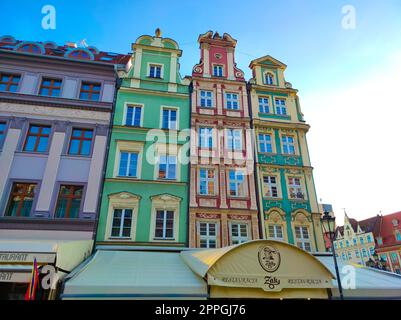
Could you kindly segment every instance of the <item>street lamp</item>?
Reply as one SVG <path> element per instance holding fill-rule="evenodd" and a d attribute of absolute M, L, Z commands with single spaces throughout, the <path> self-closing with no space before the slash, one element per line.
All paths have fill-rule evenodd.
<path fill-rule="evenodd" d="M 329 237 L 331 245 L 331 249 L 333 256 L 334 261 L 337 280 L 339 292 L 340 294 L 340 299 L 342 300 L 344 299 L 342 287 L 341 280 L 339 272 L 334 244 L 335 236 L 335 217 L 333 217 L 328 213 L 330 212 L 325 211 L 323 216 L 321 219 L 322 227 L 325 234 Z"/>

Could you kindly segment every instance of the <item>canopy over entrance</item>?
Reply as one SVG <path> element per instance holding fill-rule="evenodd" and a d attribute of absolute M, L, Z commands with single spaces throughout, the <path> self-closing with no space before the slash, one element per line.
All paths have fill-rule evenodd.
<path fill-rule="evenodd" d="M 328 289 L 333 287 L 332 282 L 335 277 L 318 259 L 306 252 L 292 245 L 283 242 L 270 240 L 255 240 L 238 245 L 217 249 L 181 251 L 181 255 L 183 259 L 193 271 L 201 277 L 206 279 L 210 287 L 210 298 L 319 298 L 328 299 Z"/>

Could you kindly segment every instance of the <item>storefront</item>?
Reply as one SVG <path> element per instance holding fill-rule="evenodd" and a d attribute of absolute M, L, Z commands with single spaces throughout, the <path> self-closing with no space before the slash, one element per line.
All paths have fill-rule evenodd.
<path fill-rule="evenodd" d="M 36 292 L 36 299 L 40 300 L 53 299 L 58 295 L 59 285 L 66 275 L 89 256 L 91 252 L 93 244 L 92 240 L 78 241 L 47 241 L 43 240 L 21 241 L 16 240 L 12 241 L 2 240 L 0 243 L 0 300 L 5 299 L 10 299 L 17 300 L 24 299 L 25 293 L 28 287 L 32 271 L 33 262 L 35 257 L 38 265 L 39 279 L 39 285 Z"/>

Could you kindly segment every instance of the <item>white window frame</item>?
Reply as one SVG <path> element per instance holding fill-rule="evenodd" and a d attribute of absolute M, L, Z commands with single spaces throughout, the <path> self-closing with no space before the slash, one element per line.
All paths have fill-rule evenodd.
<path fill-rule="evenodd" d="M 287 179 L 288 183 L 288 187 L 289 197 L 291 199 L 301 200 L 305 200 L 305 194 L 303 191 L 303 189 L 302 178 L 297 176 L 288 176 Z M 294 189 L 295 197 L 292 197 L 291 194 L 291 188 Z M 302 197 L 300 197 L 299 198 L 298 193 L 302 194 Z M 299 184 L 296 183 L 297 179 L 299 182 Z"/>
<path fill-rule="evenodd" d="M 273 153 L 273 139 L 272 134 L 268 133 L 258 133 L 258 142 L 259 152 L 264 153 Z M 270 137 L 270 141 L 266 140 L 266 136 L 268 136 Z M 263 145 L 265 149 L 263 152 L 261 146 Z M 271 151 L 268 151 L 268 146 L 270 146 Z M 261 138 L 262 135 L 262 140 Z"/>
<path fill-rule="evenodd" d="M 174 154 L 159 154 L 158 157 L 158 162 L 157 179 L 162 180 L 177 180 L 178 178 L 178 156 Z M 162 157 L 165 157 L 166 161 L 166 177 L 164 178 L 160 177 L 160 165 L 164 163 L 161 162 Z M 171 166 L 174 165 L 175 167 L 175 176 L 176 177 L 172 178 L 168 176 L 169 171 L 169 167 Z M 171 159 L 175 158 L 174 162 L 170 162 Z"/>
<path fill-rule="evenodd" d="M 157 63 L 149 62 L 147 66 L 147 74 L 149 78 L 156 79 L 163 79 L 164 77 L 164 65 L 159 63 Z M 158 77 L 151 77 L 151 66 L 160 67 L 160 78 Z"/>
<path fill-rule="evenodd" d="M 286 99 L 282 98 L 275 98 L 275 100 L 276 114 L 279 115 L 285 116 L 288 115 L 286 101 Z M 282 103 L 283 102 L 285 103 Z"/>
<path fill-rule="evenodd" d="M 229 169 L 228 172 L 228 195 L 231 197 L 239 197 L 239 198 L 248 196 L 247 195 L 247 190 L 246 192 L 247 185 L 246 180 L 246 176 L 243 170 Z M 231 195 L 231 184 L 235 184 L 235 195 Z M 243 187 L 243 190 L 244 194 L 240 194 L 239 191 L 240 190 L 239 185 L 242 183 Z M 233 170 L 234 174 L 234 180 L 231 180 L 230 174 Z M 239 174 L 243 175 L 242 176 L 242 182 L 239 179 Z"/>
<path fill-rule="evenodd" d="M 214 144 L 213 133 L 213 127 L 200 127 L 198 128 L 199 136 L 199 142 L 198 140 L 199 146 L 200 148 L 207 149 L 213 148 Z M 209 139 L 211 139 L 211 145 L 209 145 Z M 203 143 L 203 142 L 207 142 L 205 146 Z"/>
<path fill-rule="evenodd" d="M 294 230 L 295 232 L 295 236 L 297 244 L 297 246 L 305 251 L 310 252 L 312 251 L 312 245 L 310 237 L 309 228 L 306 226 L 295 226 Z M 300 234 L 301 238 L 297 237 L 297 231 L 296 233 L 297 228 L 300 228 Z M 304 231 L 305 229 L 308 236 L 307 239 L 304 235 L 303 229 Z M 310 250 L 306 250 L 306 242 L 309 246 Z"/>
<path fill-rule="evenodd" d="M 283 154 L 288 155 L 296 155 L 296 150 L 295 137 L 291 135 L 283 135 L 281 136 L 282 148 Z M 290 137 L 292 140 L 292 142 L 290 141 L 289 140 Z M 293 148 L 293 152 L 291 152 L 292 149 L 290 148 Z"/>
<path fill-rule="evenodd" d="M 110 230 L 110 237 L 108 238 L 115 239 L 129 239 L 131 238 L 132 230 L 134 223 L 135 210 L 132 208 L 123 208 L 125 209 L 119 208 L 113 208 L 112 215 Z M 126 214 L 126 210 L 131 210 L 131 219 L 130 232 L 128 236 L 124 236 L 122 235 L 124 227 L 124 222 Z M 116 210 L 120 210 L 122 211 L 120 224 L 119 229 L 119 234 L 118 236 L 112 235 L 113 231 L 114 222 L 115 216 L 115 212 Z"/>
<path fill-rule="evenodd" d="M 236 244 L 240 244 L 246 242 L 250 240 L 250 236 L 249 223 L 243 222 L 232 222 L 234 221 L 230 222 L 230 239 L 231 245 Z M 241 235 L 241 224 L 242 226 L 245 225 L 246 227 L 246 237 Z M 233 228 L 234 226 L 237 230 L 238 234 L 237 236 L 233 236 Z M 234 243 L 234 240 L 239 241 L 236 243 Z"/>
<path fill-rule="evenodd" d="M 212 74 L 213 72 L 213 76 L 218 77 L 224 77 L 224 66 L 220 64 L 213 64 L 212 69 L 213 67 Z M 221 74 L 215 74 L 215 68 L 218 67 L 219 67 L 221 72 Z"/>
<path fill-rule="evenodd" d="M 262 96 L 258 96 L 258 102 L 259 112 L 261 113 L 270 114 L 271 108 L 270 104 L 269 100 L 270 101 L 269 97 Z M 268 110 L 266 113 L 266 109 Z"/>
<path fill-rule="evenodd" d="M 138 176 L 139 159 L 140 155 L 139 152 L 135 152 L 129 151 L 120 150 L 119 153 L 118 175 L 120 177 L 121 177 L 137 178 Z M 128 155 L 127 166 L 126 171 L 124 175 L 120 175 L 121 159 L 121 154 L 123 153 L 127 153 Z M 135 172 L 135 176 L 129 176 L 128 174 L 130 170 L 130 166 L 132 154 L 136 154 L 137 158 Z"/>
<path fill-rule="evenodd" d="M 199 247 L 202 248 L 218 248 L 218 236 L 217 238 L 218 232 L 218 222 L 201 221 L 197 221 L 197 225 L 199 237 Z M 201 230 L 201 224 L 205 224 L 206 226 L 206 235 L 202 235 Z M 214 235 L 210 235 L 210 225 L 214 225 L 215 229 L 215 233 Z M 206 247 L 201 247 L 201 242 L 202 240 L 206 241 Z M 210 241 L 214 241 L 216 246 L 212 247 L 210 245 Z"/>
<path fill-rule="evenodd" d="M 175 237 L 176 215 L 175 211 L 171 209 L 156 209 L 155 211 L 155 215 L 154 234 L 154 240 L 174 240 Z M 162 237 L 158 237 L 156 236 L 157 222 L 157 212 L 159 211 L 163 211 L 163 235 Z M 167 229 L 166 231 L 167 217 L 167 212 L 172 212 L 173 216 L 173 220 L 172 235 L 171 237 L 166 237 Z"/>
<path fill-rule="evenodd" d="M 271 192 L 270 193 L 270 197 L 269 195 L 266 195 L 265 191 L 263 196 L 269 198 L 279 198 L 279 194 L 278 177 L 274 175 L 269 175 L 265 174 L 264 176 L 263 174 L 263 187 L 264 191 L 267 187 L 267 191 Z M 273 195 L 273 188 L 276 188 L 276 196 Z M 275 179 L 275 183 L 273 183 L 271 178 L 273 178 Z M 266 183 L 265 178 L 269 178 L 266 180 L 268 180 Z"/>
<path fill-rule="evenodd" d="M 143 119 L 144 105 L 142 104 L 130 103 L 126 103 L 124 106 L 124 111 L 122 124 L 123 126 L 127 126 L 142 127 L 143 125 Z M 131 122 L 131 124 L 127 124 L 127 118 L 128 108 L 133 108 L 139 108 L 140 110 L 140 117 L 139 124 L 138 126 L 134 126 Z M 133 123 L 135 119 L 135 111 L 134 111 L 132 120 Z"/>
<path fill-rule="evenodd" d="M 284 240 L 284 234 L 283 225 L 279 224 L 269 224 L 268 227 L 268 237 L 272 239 Z M 281 232 L 281 237 L 278 236 L 278 228 L 280 228 Z M 274 229 L 273 230 L 273 237 L 270 233 L 270 228 Z"/>
<path fill-rule="evenodd" d="M 213 91 L 209 90 L 205 90 L 201 89 L 199 92 L 199 106 L 203 108 L 212 108 L 214 107 L 214 103 L 213 102 L 214 98 Z M 202 100 L 204 101 L 204 105 L 202 107 Z M 210 97 L 207 96 L 208 93 L 210 93 Z M 208 102 L 210 101 L 210 106 L 208 106 Z"/>
<path fill-rule="evenodd" d="M 200 167 L 199 170 L 199 181 L 198 194 L 204 196 L 208 196 L 215 195 L 216 191 L 216 170 L 212 168 Z M 203 181 L 206 185 L 205 186 L 206 192 L 205 194 L 201 193 L 201 185 Z M 206 170 L 206 177 L 204 178 L 201 177 L 201 170 Z M 209 182 L 212 181 L 213 183 L 213 190 L 209 190 Z M 211 171 L 213 172 L 213 178 L 209 178 L 208 176 L 208 172 Z"/>
<path fill-rule="evenodd" d="M 274 76 L 272 72 L 266 71 L 264 74 L 264 83 L 267 85 L 274 85 L 275 76 Z M 268 80 L 267 82 L 267 77 L 268 75 L 271 76 L 271 82 L 270 84 Z"/>
<path fill-rule="evenodd" d="M 228 128 L 230 129 L 225 129 L 226 135 L 226 149 L 230 151 L 242 151 L 243 147 L 243 144 L 242 129 L 234 129 Z M 239 141 L 239 146 L 237 149 L 236 146 Z"/>
<path fill-rule="evenodd" d="M 179 130 L 179 109 L 174 107 L 162 106 L 161 111 L 160 122 L 160 126 L 162 129 L 169 130 Z M 164 111 L 168 111 L 168 127 L 166 128 L 163 127 L 163 117 Z M 176 116 L 175 127 L 172 127 L 171 114 L 172 110 L 176 112 Z"/>
<path fill-rule="evenodd" d="M 232 110 L 236 111 L 240 110 L 240 94 L 237 92 L 225 92 L 225 109 L 227 110 L 234 111 Z M 235 109 L 234 105 L 234 102 L 236 102 L 237 106 Z M 235 100 L 233 96 L 234 94 L 237 98 Z M 230 101 L 231 107 L 228 106 L 228 104 Z M 230 98 L 229 96 L 230 94 Z"/>

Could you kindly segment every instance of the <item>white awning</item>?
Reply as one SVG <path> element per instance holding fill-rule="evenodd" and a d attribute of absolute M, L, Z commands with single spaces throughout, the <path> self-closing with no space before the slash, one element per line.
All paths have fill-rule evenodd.
<path fill-rule="evenodd" d="M 70 240 L 66 241 L 48 240 L 0 240 L 0 282 L 18 282 L 23 283 L 29 281 L 32 270 L 33 262 L 35 258 L 39 266 L 52 265 L 58 268 L 57 274 L 59 279 L 62 279 L 66 274 L 72 270 L 90 255 L 93 244 L 93 240 Z"/>
<path fill-rule="evenodd" d="M 182 299 L 207 299 L 207 284 L 202 278 L 193 273 L 181 258 L 179 252 L 155 252 L 133 251 L 118 251 L 98 250 L 93 257 L 70 277 L 66 279 L 62 299 Z"/>
<path fill-rule="evenodd" d="M 362 266 L 358 264 L 347 264 L 338 259 L 337 260 L 343 291 L 344 299 L 401 299 L 401 276 L 396 274 L 372 268 Z M 335 267 L 333 257 L 332 255 L 318 255 L 317 253 L 316 257 L 335 275 Z M 333 280 L 334 287 L 332 290 L 333 294 L 333 298 L 339 298 L 339 293 L 337 280 Z"/>

